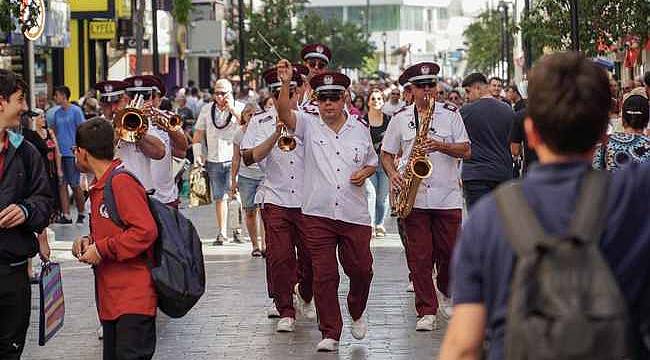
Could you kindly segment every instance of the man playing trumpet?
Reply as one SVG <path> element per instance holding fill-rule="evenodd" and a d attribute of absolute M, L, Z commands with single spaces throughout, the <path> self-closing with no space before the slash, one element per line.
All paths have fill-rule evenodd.
<path fill-rule="evenodd" d="M 432 275 L 434 262 L 437 269 L 437 288 L 442 294 L 440 307 L 443 316 L 449 316 L 450 305 L 448 288 L 449 276 L 449 264 L 454 242 L 461 223 L 462 195 L 458 181 L 459 177 L 457 159 L 470 157 L 469 140 L 461 117 L 456 108 L 451 105 L 435 101 L 436 89 L 436 78 L 439 68 L 438 64 L 425 62 L 414 65 L 405 70 L 403 78 L 412 84 L 415 103 L 396 112 L 388 126 L 383 141 L 381 157 L 382 163 L 391 182 L 392 192 L 405 191 L 403 177 L 411 169 L 409 164 L 414 157 L 421 156 L 421 160 L 428 161 L 430 174 L 422 176 L 414 198 L 405 196 L 401 199 L 411 199 L 415 203 L 407 204 L 391 204 L 393 208 L 413 207 L 410 213 L 400 213 L 402 226 L 406 232 L 407 254 L 408 261 L 413 274 L 413 281 L 416 299 L 415 305 L 419 319 L 416 326 L 417 331 L 432 331 L 435 327 L 439 303 L 435 293 Z M 425 115 L 429 116 L 427 129 L 420 129 Z M 394 162 L 396 154 L 402 154 L 398 171 Z M 414 148 L 414 144 L 419 142 L 419 146 Z"/>
<path fill-rule="evenodd" d="M 280 316 L 277 326 L 278 332 L 290 332 L 294 330 L 296 310 L 300 311 L 308 318 L 316 318 L 313 300 L 311 258 L 305 248 L 301 208 L 303 197 L 304 159 L 304 146 L 302 140 L 288 133 L 283 122 L 279 121 L 276 109 L 258 112 L 251 120 L 241 145 L 244 162 L 248 165 L 257 162 L 266 176 L 257 191 L 256 202 L 262 204 L 261 211 L 265 227 L 267 247 L 267 284 L 269 293 Z M 294 72 L 289 87 L 289 100 L 291 109 L 296 109 L 300 93 L 298 89 L 303 85 L 302 75 L 307 74 L 307 68 L 294 64 Z M 276 69 L 272 68 L 264 72 L 263 77 L 275 100 L 279 98 L 281 83 Z M 300 309 L 295 309 L 292 299 L 294 292 L 299 300 Z"/>

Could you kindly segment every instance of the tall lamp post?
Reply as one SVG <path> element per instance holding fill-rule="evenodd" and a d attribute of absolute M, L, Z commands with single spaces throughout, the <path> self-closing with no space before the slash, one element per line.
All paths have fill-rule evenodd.
<path fill-rule="evenodd" d="M 386 32 L 381 33 L 381 37 L 383 45 L 383 58 L 384 68 L 384 72 L 387 73 L 387 46 L 386 48 L 387 40 L 387 36 Z"/>
<path fill-rule="evenodd" d="M 244 24 L 244 0 L 238 0 L 238 18 L 239 40 L 239 58 L 240 64 L 239 68 L 240 86 L 240 94 L 244 95 L 243 94 L 244 90 L 244 67 L 246 66 L 245 59 L 245 53 Z"/>
<path fill-rule="evenodd" d="M 505 78 L 507 83 L 511 82 L 510 81 L 510 63 L 511 59 L 510 52 L 510 44 L 508 32 L 509 18 L 508 14 L 509 10 L 508 2 L 501 1 L 498 6 L 502 14 L 502 33 L 501 37 L 502 41 L 502 65 L 505 59 L 505 67 L 502 72 L 502 78 Z"/>
<path fill-rule="evenodd" d="M 569 3 L 571 22 L 571 49 L 576 52 L 580 51 L 579 37 L 579 33 L 578 4 L 578 0 L 570 0 Z"/>

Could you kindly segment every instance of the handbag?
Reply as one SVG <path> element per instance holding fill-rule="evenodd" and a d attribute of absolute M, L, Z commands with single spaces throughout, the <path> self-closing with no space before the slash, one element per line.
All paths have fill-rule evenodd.
<path fill-rule="evenodd" d="M 39 277 L 40 309 L 39 313 L 39 345 L 44 346 L 63 326 L 64 322 L 65 308 L 62 281 L 60 264 L 51 262 L 45 262 L 42 267 Z"/>
<path fill-rule="evenodd" d="M 206 169 L 200 165 L 195 164 L 189 173 L 189 184 L 190 188 L 189 207 L 194 207 L 211 204 L 212 200 L 210 184 L 209 178 Z"/>

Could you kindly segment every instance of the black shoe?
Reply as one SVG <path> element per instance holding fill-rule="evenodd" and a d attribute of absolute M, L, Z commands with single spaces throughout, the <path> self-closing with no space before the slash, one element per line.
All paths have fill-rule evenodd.
<path fill-rule="evenodd" d="M 233 242 L 236 243 L 240 244 L 244 243 L 241 239 L 240 234 L 239 234 L 235 232 L 234 234 L 233 232 Z"/>
<path fill-rule="evenodd" d="M 79 214 L 76 221 L 76 224 L 83 224 L 85 219 L 85 215 L 81 214 Z"/>
<path fill-rule="evenodd" d="M 72 220 L 62 215 L 56 220 L 57 225 L 58 224 L 72 224 Z"/>
<path fill-rule="evenodd" d="M 252 257 L 261 257 L 263 256 L 262 252 L 258 249 L 254 249 L 251 254 Z"/>
<path fill-rule="evenodd" d="M 219 234 L 215 240 L 212 244 L 214 246 L 222 246 L 224 242 L 223 241 L 223 235 Z"/>

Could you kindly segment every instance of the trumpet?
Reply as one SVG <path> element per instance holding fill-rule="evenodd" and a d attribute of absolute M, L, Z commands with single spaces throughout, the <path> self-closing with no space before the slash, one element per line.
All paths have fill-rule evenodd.
<path fill-rule="evenodd" d="M 127 107 L 117 112 L 113 123 L 116 135 L 116 140 L 134 143 L 138 142 L 146 133 L 149 125 L 148 122 L 147 115 L 142 108 L 144 103 L 143 98 L 138 94 L 129 104 Z"/>
<path fill-rule="evenodd" d="M 155 125 L 164 130 L 168 132 L 174 132 L 179 130 L 182 128 L 183 122 L 180 116 L 171 111 L 167 110 L 162 110 L 152 107 L 149 111 L 152 121 Z"/>
<path fill-rule="evenodd" d="M 288 152 L 293 150 L 296 148 L 297 144 L 295 137 L 288 132 L 286 125 L 281 128 L 283 129 L 282 130 L 280 136 L 277 141 L 277 145 L 279 149 L 285 152 Z"/>

